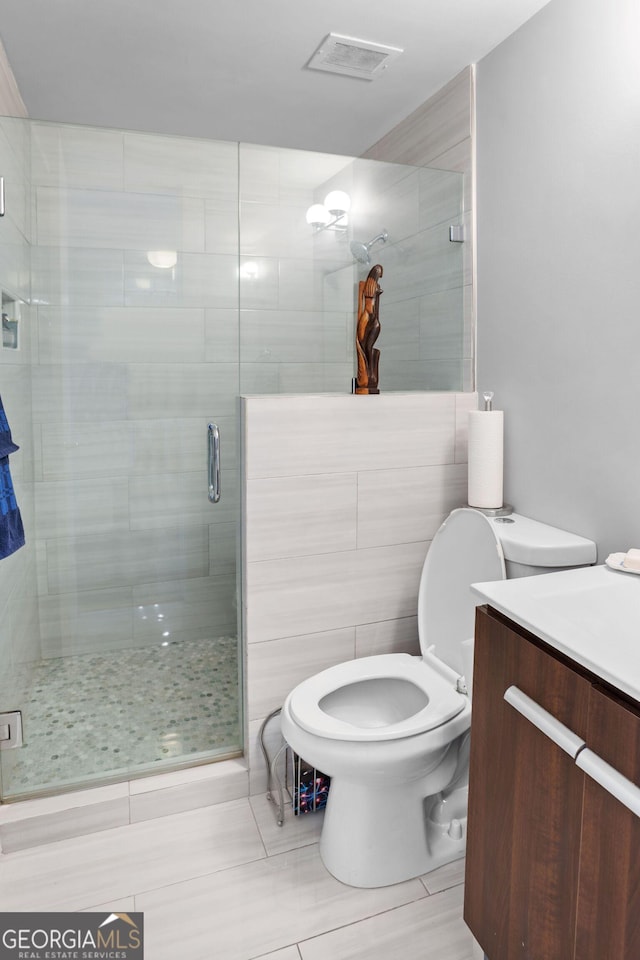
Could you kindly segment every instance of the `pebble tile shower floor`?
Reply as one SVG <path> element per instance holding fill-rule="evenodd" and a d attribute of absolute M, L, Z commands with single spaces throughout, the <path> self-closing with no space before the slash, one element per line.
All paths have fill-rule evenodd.
<path fill-rule="evenodd" d="M 107 656 L 86 655 L 44 660 L 31 667 L 31 675 L 13 683 L 10 699 L 23 710 L 24 747 L 2 753 L 3 791 L 5 798 L 75 786 L 102 780 L 169 769 L 183 761 L 195 761 L 217 755 L 224 756 L 239 752 L 241 745 L 238 686 L 238 643 L 235 637 L 220 637 L 116 652 Z M 8 691 L 4 692 L 3 701 L 8 702 Z"/>

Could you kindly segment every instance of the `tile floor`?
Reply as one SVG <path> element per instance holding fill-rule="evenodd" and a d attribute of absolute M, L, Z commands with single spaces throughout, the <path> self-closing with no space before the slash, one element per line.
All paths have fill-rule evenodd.
<path fill-rule="evenodd" d="M 289 814 L 283 828 L 276 827 L 273 809 L 264 796 L 225 803 L 0 856 L 0 903 L 3 911 L 45 911 L 108 910 L 144 912 L 146 960 L 250 960 L 267 957 L 276 960 L 472 960 L 472 939 L 462 919 L 463 860 L 422 877 L 389 887 L 367 890 L 347 887 L 330 876 L 320 861 L 317 844 L 322 814 L 295 819 Z"/>
<path fill-rule="evenodd" d="M 240 750 L 241 739 L 238 694 L 238 646 L 236 637 L 216 637 L 120 651 L 107 655 L 78 655 L 46 659 L 7 679 L 12 686 L 0 700 L 18 704 L 23 712 L 25 743 L 20 750 L 3 752 L 2 761 L 3 790 L 6 797 L 23 796 L 63 786 L 83 785 L 108 777 L 169 768 L 184 757 L 205 757 L 232 754 Z M 202 677 L 210 678 L 204 691 Z"/>

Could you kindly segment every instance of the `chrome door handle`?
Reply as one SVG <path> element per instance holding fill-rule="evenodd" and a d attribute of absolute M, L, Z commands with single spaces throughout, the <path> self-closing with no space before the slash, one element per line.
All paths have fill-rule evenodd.
<path fill-rule="evenodd" d="M 638 817 L 640 817 L 640 788 L 607 763 L 598 754 L 587 748 L 582 750 L 576 760 L 576 765 Z"/>
<path fill-rule="evenodd" d="M 504 692 L 504 699 L 515 709 L 538 729 L 574 759 L 585 746 L 585 741 L 521 691 L 517 686 L 513 685 Z"/>
<path fill-rule="evenodd" d="M 214 423 L 208 423 L 208 498 L 211 503 L 218 503 L 221 496 L 220 451 L 220 435 L 218 425 Z"/>
<path fill-rule="evenodd" d="M 5 188 L 4 177 L 0 177 L 0 217 L 3 217 L 5 214 Z"/>

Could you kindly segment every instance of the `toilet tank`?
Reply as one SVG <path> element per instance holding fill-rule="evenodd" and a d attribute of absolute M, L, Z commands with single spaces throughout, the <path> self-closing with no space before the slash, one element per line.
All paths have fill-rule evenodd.
<path fill-rule="evenodd" d="M 470 658 L 474 629 L 476 600 L 470 589 L 472 583 L 485 582 L 552 572 L 566 568 L 589 565 L 596 562 L 596 546 L 594 542 L 577 535 L 513 513 L 507 517 L 489 517 L 480 511 L 466 507 L 452 511 L 434 536 L 423 566 L 418 595 L 418 630 L 422 655 L 432 648 L 436 656 L 458 673 L 470 676 Z"/>
<path fill-rule="evenodd" d="M 575 534 L 514 513 L 506 517 L 496 517 L 488 518 L 502 547 L 507 579 L 554 572 L 567 568 L 572 568 L 594 564 L 597 559 L 597 548 L 593 541 Z"/>

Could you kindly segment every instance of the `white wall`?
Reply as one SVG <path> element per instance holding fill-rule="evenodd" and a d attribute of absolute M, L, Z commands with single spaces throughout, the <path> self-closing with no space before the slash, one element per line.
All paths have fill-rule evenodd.
<path fill-rule="evenodd" d="M 640 7 L 636 0 L 555 0 L 477 65 L 478 315 L 478 390 L 494 389 L 497 407 L 505 408 L 506 475 L 504 496 L 521 512 L 596 539 L 601 561 L 611 551 L 640 545 L 640 433 L 638 423 L 640 396 L 640 96 Z"/>
<path fill-rule="evenodd" d="M 242 399 L 244 424 L 243 489 L 245 507 L 243 604 L 246 648 L 251 793 L 264 790 L 264 765 L 257 749 L 257 734 L 263 718 L 283 702 L 288 692 L 298 683 L 322 669 L 354 657 L 400 651 L 417 653 L 417 594 L 421 569 L 431 538 L 450 510 L 465 503 L 467 487 L 466 442 L 467 411 L 476 406 L 475 394 L 423 392 L 360 397 L 350 395 L 251 397 Z"/>

